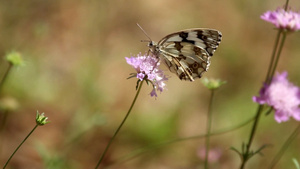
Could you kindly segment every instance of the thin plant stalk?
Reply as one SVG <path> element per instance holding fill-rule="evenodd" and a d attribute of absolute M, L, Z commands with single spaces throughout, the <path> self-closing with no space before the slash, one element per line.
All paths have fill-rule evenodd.
<path fill-rule="evenodd" d="M 280 30 L 275 41 L 275 45 L 272 53 L 271 62 L 269 66 L 266 79 L 267 79 L 266 83 L 270 83 L 272 78 L 273 78 L 275 71 L 277 67 L 281 52 L 286 38 L 286 34 L 284 31 Z M 249 153 L 250 153 L 250 150 L 254 136 L 256 132 L 256 130 L 261 113 L 263 106 L 261 105 L 259 105 L 256 113 L 256 117 L 254 121 L 253 125 L 248 142 L 246 146 L 246 150 L 244 154 L 243 153 L 242 163 L 240 167 L 240 169 L 244 169 L 244 167 L 246 163 L 251 156 Z M 279 41 L 280 41 L 280 45 L 278 51 L 276 52 L 278 45 Z M 280 39 L 280 34 L 282 33 L 283 35 L 281 39 L 282 40 L 278 40 Z"/>
<path fill-rule="evenodd" d="M 206 144 L 205 149 L 205 155 L 204 168 L 207 169 L 208 169 L 208 158 L 209 154 L 210 138 L 211 131 L 212 117 L 212 106 L 214 95 L 214 91 L 216 90 L 212 89 L 211 92 L 210 100 L 208 108 L 207 122 L 207 126 L 206 129 L 207 129 L 206 133 L 205 146 Z"/>
<path fill-rule="evenodd" d="M 108 143 L 97 164 L 95 168 L 96 169 L 99 167 L 105 156 L 109 148 L 116 136 L 119 132 L 129 115 L 138 97 L 142 87 L 144 80 L 140 83 L 140 84 L 137 91 L 132 103 L 126 115 L 121 123 L 115 132 L 113 136 Z"/>
<path fill-rule="evenodd" d="M 136 150 L 120 158 L 110 165 L 120 164 L 120 163 L 128 161 L 140 155 L 159 148 L 163 146 L 164 146 L 180 142 L 185 141 L 187 141 L 197 139 L 201 139 L 206 137 L 208 135 L 206 134 L 200 134 L 202 135 L 190 136 L 191 137 L 178 138 L 161 142 L 146 146 L 142 148 Z M 243 127 L 251 122 L 256 118 L 254 117 L 251 118 L 241 123 L 234 126 L 229 127 L 224 129 L 225 128 L 220 129 L 210 133 L 210 136 L 214 136 L 228 133 Z"/>
<path fill-rule="evenodd" d="M 244 155 L 243 153 L 242 163 L 240 167 L 240 169 L 244 169 L 244 167 L 249 158 L 249 154 L 251 145 L 257 128 L 257 125 L 259 121 L 263 106 L 261 105 L 259 105 L 255 118 L 251 132 L 248 142 L 246 146 L 246 150 Z"/>
<path fill-rule="evenodd" d="M 2 133 L 5 127 L 8 115 L 8 110 L 5 110 L 3 113 L 3 117 L 0 124 L 0 135 L 2 135 Z"/>
<path fill-rule="evenodd" d="M 297 127 L 285 142 L 278 153 L 277 153 L 273 159 L 269 168 L 269 169 L 273 169 L 277 163 L 283 155 L 284 153 L 287 149 L 287 148 L 296 137 L 300 131 L 300 125 L 297 126 Z"/>
<path fill-rule="evenodd" d="M 35 126 L 25 138 L 21 143 L 15 150 L 7 161 L 3 168 L 4 169 L 5 169 L 8 164 L 12 158 L 18 150 L 29 137 L 35 130 L 39 125 L 37 123 Z"/>
<path fill-rule="evenodd" d="M 287 0 L 285 6 L 285 11 L 287 11 L 288 7 L 289 0 Z"/>
<path fill-rule="evenodd" d="M 268 69 L 267 76 L 266 74 L 265 82 L 268 83 L 271 79 L 271 75 L 270 75 L 272 71 L 272 69 L 274 66 L 274 64 L 276 53 L 278 46 L 281 34 L 281 32 L 283 31 L 279 30 L 278 31 L 275 42 L 272 54 L 270 63 Z"/>
<path fill-rule="evenodd" d="M 286 37 L 286 32 L 283 31 L 282 34 L 283 34 L 279 48 L 277 54 L 277 56 L 276 56 L 274 65 L 270 75 L 270 80 L 271 80 L 275 73 L 275 71 L 277 67 L 281 52 L 284 45 L 284 44 Z"/>
<path fill-rule="evenodd" d="M 5 110 L 3 113 L 3 115 L 2 119 L 0 123 L 0 137 L 4 138 L 2 136 L 4 132 L 4 130 L 6 123 L 8 115 L 8 110 Z M 2 143 L 3 139 L 0 139 L 0 156 L 2 152 Z"/>
<path fill-rule="evenodd" d="M 9 63 L 9 66 L 6 71 L 3 77 L 0 82 L 0 93 L 1 91 L 1 90 L 6 80 L 11 69 L 13 65 L 14 64 Z"/>

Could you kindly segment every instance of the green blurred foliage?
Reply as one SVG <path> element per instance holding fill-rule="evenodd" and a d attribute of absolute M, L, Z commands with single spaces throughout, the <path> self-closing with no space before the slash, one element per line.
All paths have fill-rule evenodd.
<path fill-rule="evenodd" d="M 0 79 L 9 65 L 4 59 L 7 52 L 16 51 L 21 53 L 25 63 L 25 67 L 13 68 L 1 92 L 0 97 L 13 97 L 19 104 L 19 108 L 8 115 L 4 132 L 0 136 L 0 167 L 7 159 L 9 155 L 33 126 L 36 110 L 46 113 L 51 123 L 39 128 L 27 141 L 10 163 L 11 168 L 31 169 L 36 168 L 71 168 L 79 169 L 94 168 L 105 146 L 124 117 L 135 94 L 136 79 L 125 80 L 134 71 L 131 66 L 127 65 L 124 58 L 148 50 L 146 44 L 139 41 L 148 39 L 135 24 L 139 23 L 152 39 L 156 41 L 168 34 L 178 30 L 197 27 L 204 27 L 218 29 L 223 33 L 223 39 L 212 60 L 210 69 L 204 76 L 228 81 L 217 91 L 213 109 L 213 130 L 229 127 L 251 118 L 254 114 L 257 106 L 251 99 L 253 95 L 257 95 L 266 73 L 276 33 L 272 25 L 261 20 L 260 15 L 267 10 L 273 10 L 285 4 L 279 0 L 226 1 L 182 0 L 174 1 L 168 0 L 164 1 L 156 0 L 151 1 L 123 0 L 118 1 L 100 0 L 75 1 L 67 0 L 10 0 L 0 2 Z M 198 80 L 192 83 L 179 80 L 175 75 L 168 72 L 166 67 L 162 67 L 171 77 L 167 84 L 167 90 L 160 94 L 157 99 L 150 98 L 151 87 L 145 85 L 133 111 L 112 146 L 103 165 L 110 165 L 121 157 L 139 148 L 178 137 L 186 137 L 205 133 L 207 107 L 210 93 Z M 201 168 L 202 162 L 195 152 L 204 145 L 202 138 L 166 146 L 137 157 L 127 162 L 111 166 L 111 168 Z M 272 114 L 261 119 L 253 148 L 257 148 L 264 144 L 273 144 L 273 147 L 265 149 L 263 157 L 256 156 L 248 162 L 249 168 L 266 168 L 274 155 L 297 124 L 294 120 L 280 124 L 275 123 Z M 228 148 L 232 146 L 238 147 L 248 139 L 251 125 L 230 133 L 210 138 L 213 145 L 224 150 L 217 168 L 226 169 L 237 168 L 240 163 L 239 157 Z M 300 85 L 298 66 L 300 60 L 299 33 L 288 36 L 279 65 L 279 71 L 287 70 L 293 83 Z M 291 158 L 299 159 L 299 136 L 288 150 L 276 168 L 292 168 Z M 291 1 L 289 5 L 298 11 L 300 8 L 300 1 Z"/>

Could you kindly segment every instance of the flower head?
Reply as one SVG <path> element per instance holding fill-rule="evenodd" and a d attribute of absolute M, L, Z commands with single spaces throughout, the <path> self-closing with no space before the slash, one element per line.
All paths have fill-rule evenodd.
<path fill-rule="evenodd" d="M 261 104 L 266 104 L 272 107 L 275 111 L 275 119 L 278 123 L 286 121 L 288 121 L 290 117 L 293 117 L 295 120 L 300 121 L 300 107 L 299 109 L 300 101 L 300 91 L 299 87 L 296 86 L 288 81 L 287 76 L 287 72 L 284 72 L 280 74 L 277 73 L 277 74 L 272 80 L 270 84 L 265 84 L 261 90 L 260 91 L 260 96 L 257 96 L 253 97 L 253 101 L 258 103 Z"/>
<path fill-rule="evenodd" d="M 284 29 L 290 31 L 295 31 L 300 30 L 300 14 L 299 12 L 295 12 L 291 10 L 287 10 L 287 11 L 281 8 L 276 9 L 278 10 L 272 11 L 268 11 L 261 15 L 261 19 L 266 20 L 264 21 L 270 22 L 280 29 Z"/>
<path fill-rule="evenodd" d="M 37 110 L 36 119 L 36 124 L 42 126 L 48 123 L 50 123 L 48 120 L 47 122 L 48 118 L 49 117 L 44 116 L 44 113 L 40 114 L 39 113 Z"/>
<path fill-rule="evenodd" d="M 202 82 L 205 86 L 206 87 L 211 90 L 213 90 L 217 89 L 222 86 L 222 85 L 226 83 L 226 81 L 223 81 L 219 79 L 215 79 L 211 78 L 212 79 L 204 78 L 202 81 Z"/>
<path fill-rule="evenodd" d="M 157 95 L 156 91 L 160 91 L 161 92 L 165 89 L 166 85 L 165 83 L 168 79 L 164 74 L 162 70 L 159 69 L 159 63 L 160 65 L 159 58 L 158 58 L 152 55 L 144 55 L 138 54 L 137 57 L 133 57 L 129 58 L 125 57 L 126 60 L 128 64 L 135 68 L 136 72 L 138 72 L 134 75 L 141 81 L 146 80 L 146 81 L 150 81 L 153 85 L 153 89 L 150 94 L 153 98 L 153 96 L 157 97 Z"/>
<path fill-rule="evenodd" d="M 9 53 L 8 53 L 5 58 L 6 58 L 7 61 L 13 65 L 18 66 L 23 66 L 24 64 L 24 60 L 23 62 L 22 55 L 19 53 L 14 51 Z"/>

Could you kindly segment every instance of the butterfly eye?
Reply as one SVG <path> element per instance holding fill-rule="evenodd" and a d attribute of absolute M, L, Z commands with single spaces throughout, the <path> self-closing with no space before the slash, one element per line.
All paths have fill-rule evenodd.
<path fill-rule="evenodd" d="M 148 47 L 152 47 L 153 46 L 153 42 L 151 40 L 148 45 Z"/>

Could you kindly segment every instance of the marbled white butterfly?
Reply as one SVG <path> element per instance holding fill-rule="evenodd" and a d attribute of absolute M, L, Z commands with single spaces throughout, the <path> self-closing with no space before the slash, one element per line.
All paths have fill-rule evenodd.
<path fill-rule="evenodd" d="M 142 28 L 138 25 L 142 29 L 146 35 L 150 40 L 148 45 L 152 54 L 156 56 L 161 58 L 168 67 L 170 71 L 176 74 L 182 80 L 187 80 L 194 81 L 195 78 L 201 78 L 202 74 L 208 70 L 210 63 L 210 59 L 215 51 L 218 47 L 221 41 L 222 37 L 221 32 L 216 30 L 203 28 L 197 28 L 184 30 L 170 34 L 161 39 L 158 43 L 153 42 Z"/>

